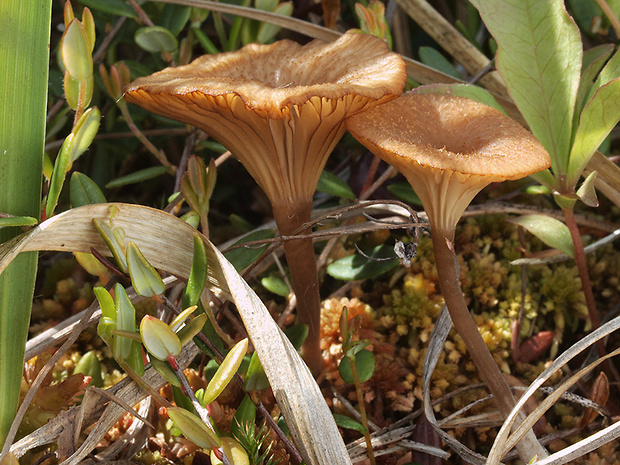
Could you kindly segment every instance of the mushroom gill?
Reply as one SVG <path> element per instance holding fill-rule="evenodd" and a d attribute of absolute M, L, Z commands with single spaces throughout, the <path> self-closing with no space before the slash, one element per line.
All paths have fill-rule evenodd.
<path fill-rule="evenodd" d="M 237 51 L 200 57 L 188 65 L 165 69 L 150 76 L 139 78 L 125 88 L 125 99 L 155 113 L 196 126 L 224 145 L 243 164 L 271 201 L 276 222 L 282 235 L 293 235 L 305 223 L 310 220 L 312 199 L 318 180 L 330 153 L 345 132 L 344 119 L 399 96 L 406 81 L 405 64 L 400 56 L 389 51 L 386 43 L 374 36 L 347 32 L 332 44 L 315 40 L 303 46 L 291 41 L 283 40 L 270 45 L 248 45 Z M 309 325 L 309 334 L 303 349 L 304 357 L 315 373 L 321 369 L 320 347 L 320 303 L 314 251 L 311 238 L 286 241 L 284 247 L 297 300 L 298 321 Z"/>

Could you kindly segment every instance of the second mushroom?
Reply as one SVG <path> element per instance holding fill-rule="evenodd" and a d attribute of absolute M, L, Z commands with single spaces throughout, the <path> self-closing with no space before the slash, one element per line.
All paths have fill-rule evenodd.
<path fill-rule="evenodd" d="M 466 98 L 439 94 L 424 94 L 421 88 L 385 104 L 348 119 L 345 124 L 355 138 L 383 160 L 397 168 L 407 179 L 420 198 L 431 225 L 433 246 L 440 288 L 454 325 L 463 339 L 480 375 L 493 395 L 499 410 L 506 418 L 515 404 L 511 391 L 481 336 L 475 323 L 469 312 L 460 286 L 458 266 L 454 249 L 455 227 L 466 208 L 478 192 L 491 183 L 518 179 L 549 167 L 550 161 L 548 154 L 532 134 L 498 110 Z M 522 458 L 526 463 L 536 454 L 544 458 L 545 452 L 531 431 L 517 447 Z"/>
<path fill-rule="evenodd" d="M 406 80 L 405 64 L 398 54 L 390 52 L 386 43 L 374 36 L 349 32 L 333 43 L 315 40 L 303 46 L 286 39 L 267 46 L 251 44 L 238 51 L 200 57 L 189 65 L 166 69 L 147 77 L 137 79 L 125 89 L 125 99 L 155 113 L 194 125 L 222 143 L 246 168 L 270 199 L 276 223 L 281 234 L 285 236 L 293 235 L 311 219 L 312 199 L 321 173 L 331 152 L 345 132 L 344 119 L 376 105 L 393 99 L 401 93 Z M 297 301 L 298 321 L 308 325 L 309 333 L 302 350 L 304 358 L 314 373 L 321 371 L 319 286 L 312 238 L 285 241 L 284 248 Z"/>

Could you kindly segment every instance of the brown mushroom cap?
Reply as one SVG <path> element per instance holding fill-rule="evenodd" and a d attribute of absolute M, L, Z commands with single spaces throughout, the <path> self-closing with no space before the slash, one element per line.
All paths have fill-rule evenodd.
<path fill-rule="evenodd" d="M 139 78 L 125 88 L 125 99 L 155 113 L 197 126 L 218 140 L 240 160 L 274 203 L 291 203 L 300 198 L 311 199 L 328 155 L 344 133 L 344 118 L 376 104 L 395 98 L 401 92 L 406 80 L 405 65 L 400 55 L 390 52 L 384 41 L 368 34 L 347 33 L 331 44 L 315 40 L 303 46 L 286 39 L 270 45 L 249 45 L 235 52 L 200 57 L 188 65 L 165 69 L 150 76 Z"/>
<path fill-rule="evenodd" d="M 346 120 L 346 127 L 360 142 L 385 161 L 395 166 L 408 180 L 420 198 L 432 224 L 446 232 L 454 227 L 473 198 L 479 191 L 492 182 L 518 179 L 549 167 L 550 159 L 546 151 L 532 134 L 500 111 L 470 99 L 445 94 L 420 94 L 412 92 Z"/>

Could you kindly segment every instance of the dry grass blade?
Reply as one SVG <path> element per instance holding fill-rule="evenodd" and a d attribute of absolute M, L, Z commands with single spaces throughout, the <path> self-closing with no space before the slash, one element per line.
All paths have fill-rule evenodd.
<path fill-rule="evenodd" d="M 73 425 L 78 422 L 80 416 L 84 415 L 83 423 L 89 425 L 96 421 L 101 426 L 92 431 L 85 442 L 76 453 L 76 457 L 85 457 L 98 444 L 101 439 L 126 411 L 116 404 L 111 404 L 104 408 L 104 403 L 99 403 L 97 407 L 87 412 L 82 412 L 80 406 L 73 407 L 66 411 L 62 412 L 44 426 L 11 446 L 11 452 L 20 457 L 33 448 L 52 443 L 68 431 L 73 434 Z M 113 387 L 111 391 L 119 398 L 128 404 L 135 405 L 145 398 L 145 394 L 135 383 L 126 378 Z M 147 382 L 156 390 L 168 382 L 149 366 L 143 378 Z M 193 345 L 189 345 L 184 350 L 178 361 L 180 366 L 185 367 L 191 362 L 200 351 Z"/>
<path fill-rule="evenodd" d="M 519 413 L 527 401 L 550 376 L 581 352 L 609 334 L 620 328 L 620 316 L 600 327 L 572 346 L 558 357 L 529 387 L 519 399 L 513 411 L 504 423 L 497 436 L 489 456 L 488 465 L 497 465 L 509 447 L 517 441 L 525 428 L 530 428 L 555 401 L 565 391 L 582 376 L 604 360 L 619 353 L 620 349 L 618 349 L 583 369 L 574 375 L 542 402 L 536 410 L 530 414 L 525 422 L 516 429 L 512 437 L 509 433 Z M 617 437 L 620 433 L 620 421 L 605 429 L 606 433 L 593 435 L 597 441 L 602 437 L 606 438 Z M 595 446 L 587 440 L 580 441 L 581 447 L 576 453 L 580 456 L 602 445 L 602 442 Z M 563 452 L 563 450 L 544 459 L 544 463 L 554 464 L 566 462 L 562 461 L 555 462 Z"/>
<path fill-rule="evenodd" d="M 452 322 L 445 304 L 434 326 L 424 363 L 423 384 L 423 393 L 424 411 L 428 420 L 444 442 L 460 456 L 468 462 L 475 465 L 483 465 L 487 462 L 485 457 L 469 449 L 444 431 L 439 425 L 435 417 L 430 397 L 430 384 L 431 378 L 441 355 L 450 330 L 452 326 Z"/>
<path fill-rule="evenodd" d="M 308 465 L 349 464 L 350 460 L 340 434 L 318 386 L 304 363 L 289 341 L 273 320 L 265 306 L 222 254 L 205 238 L 209 269 L 208 284 L 212 291 L 231 297 L 239 311 L 271 384 L 273 391 L 303 457 Z M 105 255 L 110 255 L 93 223 L 94 219 L 109 220 L 113 217 L 114 226 L 124 230 L 127 242 L 134 241 L 153 266 L 185 279 L 189 276 L 193 252 L 193 236 L 197 230 L 178 218 L 156 209 L 128 204 L 98 204 L 73 209 L 50 219 L 13 241 L 0 246 L 0 273 L 19 252 L 33 250 L 77 251 L 88 252 L 92 247 Z M 67 464 L 79 463 L 78 456 L 82 457 L 95 446 L 96 442 L 81 447 Z M 95 428 L 98 434 L 112 426 L 100 421 Z M 107 408 L 124 410 L 114 404 Z"/>

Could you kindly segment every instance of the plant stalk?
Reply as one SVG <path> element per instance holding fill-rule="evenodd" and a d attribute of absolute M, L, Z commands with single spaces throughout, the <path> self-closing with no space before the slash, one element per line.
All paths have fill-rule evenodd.
<path fill-rule="evenodd" d="M 584 248 L 580 233 L 575 218 L 573 208 L 562 208 L 566 224 L 570 232 L 574 247 L 575 261 L 579 274 L 591 324 L 593 330 L 597 329 L 600 325 L 600 321 L 597 310 L 588 269 Z M 606 355 L 605 348 L 602 339 L 597 342 L 597 348 L 600 358 Z"/>
<path fill-rule="evenodd" d="M 362 389 L 356 364 L 356 356 L 351 356 L 349 360 L 351 371 L 359 404 L 359 409 L 361 422 L 365 429 L 364 436 L 366 444 L 368 457 L 369 459 L 370 465 L 376 465 L 376 461 L 374 455 L 367 416 Z"/>
<path fill-rule="evenodd" d="M 297 300 L 297 322 L 308 325 L 308 335 L 302 347 L 302 355 L 313 374 L 317 375 L 322 369 L 322 361 L 320 345 L 320 306 L 319 285 L 316 261 L 312 238 L 284 241 L 284 249 L 291 276 L 291 281 Z M 281 235 L 288 236 L 296 234 L 303 225 L 311 220 L 312 205 L 311 200 L 294 204 L 273 204 L 274 217 Z"/>
<path fill-rule="evenodd" d="M 455 328 L 464 341 L 471 357 L 478 369 L 480 375 L 490 391 L 503 418 L 507 417 L 515 405 L 515 401 L 511 391 L 505 379 L 481 336 L 477 326 L 470 313 L 464 298 L 460 284 L 457 259 L 453 247 L 454 231 L 448 234 L 433 227 L 432 232 L 432 238 L 434 253 L 441 291 Z M 531 429 L 527 434 L 516 446 L 521 459 L 527 463 L 537 453 L 542 458 L 548 455 L 539 442 Z"/>

